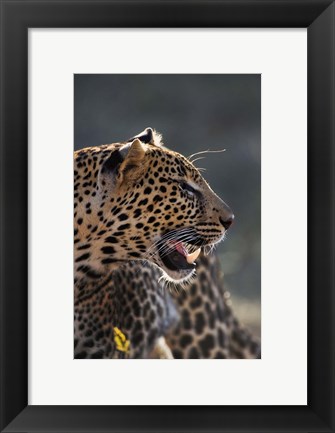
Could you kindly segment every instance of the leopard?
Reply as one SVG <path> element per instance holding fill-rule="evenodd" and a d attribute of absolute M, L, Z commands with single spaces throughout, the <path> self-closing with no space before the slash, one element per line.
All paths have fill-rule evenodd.
<path fill-rule="evenodd" d="M 125 356 L 123 351 L 118 350 L 117 331 L 125 338 L 122 330 L 118 326 L 131 301 L 120 296 L 121 288 L 111 279 L 127 263 L 145 260 L 160 270 L 165 280 L 180 283 L 188 282 L 195 273 L 196 260 L 202 250 L 209 248 L 223 240 L 234 219 L 234 214 L 228 205 L 213 191 L 200 172 L 188 158 L 166 147 L 160 134 L 150 127 L 126 141 L 104 145 L 88 147 L 74 152 L 74 328 L 75 358 L 111 358 Z M 142 302 L 141 308 L 146 308 Z"/>

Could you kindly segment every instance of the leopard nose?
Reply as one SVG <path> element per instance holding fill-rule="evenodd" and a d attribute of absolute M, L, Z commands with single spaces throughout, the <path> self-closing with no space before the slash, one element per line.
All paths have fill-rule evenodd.
<path fill-rule="evenodd" d="M 222 224 L 225 229 L 226 230 L 230 229 L 229 228 L 232 224 L 234 220 L 234 215 L 230 208 L 227 206 L 224 213 L 221 215 L 219 219 L 221 224 Z"/>

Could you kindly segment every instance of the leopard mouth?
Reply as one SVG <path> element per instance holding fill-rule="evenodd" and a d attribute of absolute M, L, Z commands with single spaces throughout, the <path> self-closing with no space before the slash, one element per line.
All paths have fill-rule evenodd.
<path fill-rule="evenodd" d="M 158 253 L 162 264 L 165 271 L 172 279 L 177 280 L 187 278 L 192 275 L 196 267 L 195 261 L 198 257 L 201 251 L 201 245 L 203 245 L 203 241 L 201 239 L 197 238 L 187 242 L 178 238 L 178 235 L 172 239 L 167 235 L 162 237 L 158 243 Z"/>
<path fill-rule="evenodd" d="M 162 261 L 165 266 L 169 269 L 173 271 L 184 270 L 193 270 L 196 266 L 195 261 L 198 257 L 201 251 L 201 248 L 197 248 L 192 252 L 192 246 L 188 245 L 184 242 L 178 241 L 168 241 L 168 252 L 162 253 L 161 251 L 159 254 Z"/>

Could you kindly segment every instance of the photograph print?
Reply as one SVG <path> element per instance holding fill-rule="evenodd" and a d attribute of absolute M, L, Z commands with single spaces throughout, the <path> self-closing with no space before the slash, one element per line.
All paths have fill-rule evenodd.
<path fill-rule="evenodd" d="M 74 74 L 74 359 L 261 359 L 261 74 Z"/>

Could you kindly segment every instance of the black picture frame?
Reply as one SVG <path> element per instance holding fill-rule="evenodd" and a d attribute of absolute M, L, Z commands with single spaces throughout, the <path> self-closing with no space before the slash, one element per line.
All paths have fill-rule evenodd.
<path fill-rule="evenodd" d="M 1 297 L 0 301 L 1 315 L 1 431 L 6 432 L 193 432 L 250 432 L 334 432 L 334 185 L 334 119 L 335 9 L 333 0 L 219 0 L 213 1 L 197 0 L 129 1 L 95 0 L 74 1 L 50 0 L 1 0 Z M 28 121 L 28 86 L 27 71 L 28 49 L 27 42 L 28 28 L 156 27 L 276 27 L 280 28 L 303 27 L 308 28 L 308 406 L 84 406 L 28 406 L 28 354 L 27 313 L 28 289 Z M 295 215 L 289 215 L 290 223 L 295 223 Z"/>

